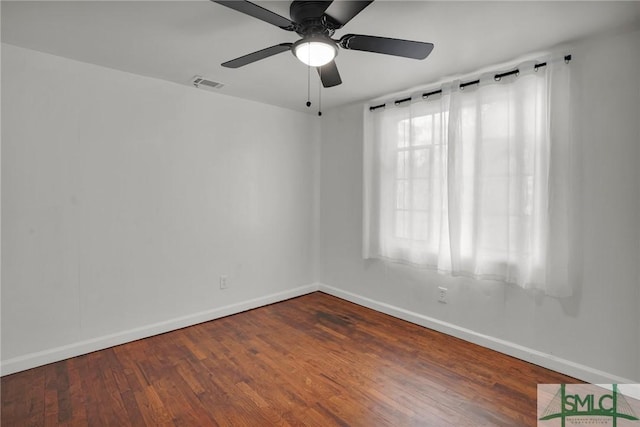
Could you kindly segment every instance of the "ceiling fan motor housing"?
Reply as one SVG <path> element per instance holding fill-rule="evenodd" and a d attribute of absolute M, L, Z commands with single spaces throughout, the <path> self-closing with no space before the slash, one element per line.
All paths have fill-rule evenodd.
<path fill-rule="evenodd" d="M 291 3 L 290 8 L 290 16 L 293 22 L 297 24 L 295 30 L 299 35 L 304 37 L 315 36 L 324 36 L 329 38 L 334 34 L 335 30 L 339 25 L 334 23 L 324 12 L 333 1 L 308 1 L 296 0 Z"/>

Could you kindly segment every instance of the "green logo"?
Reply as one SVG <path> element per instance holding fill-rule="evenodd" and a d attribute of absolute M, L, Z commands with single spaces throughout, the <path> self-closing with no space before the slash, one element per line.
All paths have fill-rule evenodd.
<path fill-rule="evenodd" d="M 618 419 L 622 419 L 634 421 L 638 421 L 639 419 L 623 394 L 619 392 L 617 383 L 612 385 L 612 390 L 603 389 L 598 387 L 597 390 L 605 391 L 600 393 L 594 391 L 583 393 L 567 393 L 566 384 L 561 384 L 550 403 L 549 403 L 539 419 L 541 422 L 558 418 L 561 420 L 561 426 L 565 427 L 566 419 L 572 417 L 580 417 L 581 421 L 575 420 L 575 423 L 593 423 L 594 420 L 604 420 L 608 418 L 612 421 L 613 427 L 616 427 Z"/>

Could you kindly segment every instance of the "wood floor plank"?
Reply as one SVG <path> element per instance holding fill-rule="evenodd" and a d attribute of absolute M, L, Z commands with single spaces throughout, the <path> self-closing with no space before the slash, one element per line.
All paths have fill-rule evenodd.
<path fill-rule="evenodd" d="M 67 361 L 69 392 L 69 420 L 68 424 L 71 426 L 76 426 L 87 425 L 88 421 L 85 404 L 85 394 L 82 388 L 82 381 L 80 372 L 78 366 L 78 362 L 81 358 L 72 358 Z"/>
<path fill-rule="evenodd" d="M 2 387 L 3 399 L 5 393 L 9 394 L 11 399 L 15 404 L 14 409 L 16 414 L 20 414 L 28 420 L 26 425 L 43 425 L 45 413 L 46 373 L 45 367 L 40 367 L 26 372 L 24 378 L 17 378 L 17 389 L 14 393 L 11 387 Z"/>
<path fill-rule="evenodd" d="M 56 369 L 57 365 L 50 365 L 46 367 L 45 376 L 45 405 L 44 412 L 45 426 L 56 426 L 59 420 L 58 413 L 58 387 L 56 375 Z"/>
<path fill-rule="evenodd" d="M 537 383 L 574 383 L 574 379 L 458 339 L 368 309 L 316 291 L 305 296 L 4 377 L 2 383 L 1 424 L 9 426 L 293 426 L 509 426 L 536 426 Z"/>

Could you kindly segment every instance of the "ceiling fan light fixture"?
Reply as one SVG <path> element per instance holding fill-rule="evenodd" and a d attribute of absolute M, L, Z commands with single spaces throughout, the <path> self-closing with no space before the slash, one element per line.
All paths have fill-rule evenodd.
<path fill-rule="evenodd" d="M 317 67 L 322 66 L 332 61 L 336 57 L 338 50 L 335 44 L 332 40 L 323 38 L 304 38 L 295 43 L 292 48 L 292 51 L 297 58 L 306 65 Z"/>

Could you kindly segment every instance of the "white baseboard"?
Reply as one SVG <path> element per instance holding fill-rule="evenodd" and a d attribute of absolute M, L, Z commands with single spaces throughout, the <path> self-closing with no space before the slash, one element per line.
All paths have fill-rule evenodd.
<path fill-rule="evenodd" d="M 360 305 L 424 327 L 438 331 L 520 359 L 551 370 L 594 384 L 624 384 L 638 382 L 624 378 L 564 359 L 504 340 L 476 332 L 471 330 L 398 307 L 320 283 L 316 284 L 320 291 Z"/>
<path fill-rule="evenodd" d="M 583 365 L 507 341 L 490 336 L 398 307 L 320 283 L 316 283 L 281 292 L 261 297 L 144 326 L 17 357 L 3 361 L 0 365 L 0 375 L 6 375 L 118 345 L 238 313 L 310 293 L 318 290 L 337 297 L 418 325 L 444 333 L 464 340 L 576 378 L 591 383 L 607 384 L 611 383 L 622 384 L 636 382 Z"/>
<path fill-rule="evenodd" d="M 285 300 L 310 293 L 318 290 L 318 284 L 312 284 L 260 297 L 245 301 L 160 322 L 78 342 L 54 348 L 28 354 L 3 361 L 0 365 L 0 375 L 7 375 L 84 354 L 171 331 L 238 313 Z"/>

